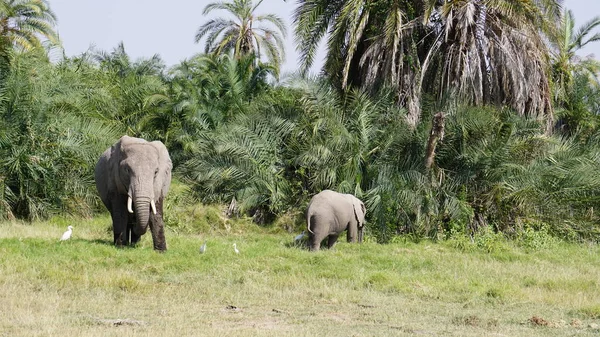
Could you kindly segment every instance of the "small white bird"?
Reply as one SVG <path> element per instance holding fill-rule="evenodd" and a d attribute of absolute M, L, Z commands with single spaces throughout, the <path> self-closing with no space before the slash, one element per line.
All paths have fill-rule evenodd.
<path fill-rule="evenodd" d="M 203 245 L 200 247 L 199 252 L 202 254 L 206 252 L 206 240 Z"/>
<path fill-rule="evenodd" d="M 238 251 L 237 247 L 235 242 L 233 245 L 234 248 L 234 252 L 237 254 L 239 254 L 239 249 Z"/>
<path fill-rule="evenodd" d="M 294 239 L 295 242 L 299 241 L 303 239 L 305 235 L 305 231 L 302 231 L 302 233 L 296 236 Z"/>
<path fill-rule="evenodd" d="M 73 227 L 72 226 L 68 226 L 68 230 L 64 232 L 60 240 L 60 241 L 64 241 L 70 239 L 70 238 L 72 234 Z"/>

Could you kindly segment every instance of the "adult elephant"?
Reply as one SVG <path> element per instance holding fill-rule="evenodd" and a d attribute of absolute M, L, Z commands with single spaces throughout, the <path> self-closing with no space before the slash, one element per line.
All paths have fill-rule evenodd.
<path fill-rule="evenodd" d="M 167 150 L 163 143 L 159 141 L 148 142 L 143 139 L 123 136 L 120 140 L 102 154 L 95 168 L 95 179 L 97 189 L 104 204 L 111 214 L 115 245 L 119 246 L 138 243 L 141 235 L 145 234 L 149 225 L 152 234 L 154 249 L 161 252 L 167 250 L 164 232 L 163 209 L 163 203 L 170 187 L 172 163 Z"/>
<path fill-rule="evenodd" d="M 308 244 L 311 251 L 319 250 L 321 242 L 325 237 L 328 237 L 328 249 L 333 246 L 341 233 L 347 229 L 347 242 L 356 242 L 358 235 L 358 242 L 362 243 L 363 229 L 366 210 L 363 202 L 351 194 L 344 194 L 329 190 L 323 190 L 312 198 L 308 206 L 307 213 L 307 227 L 309 234 Z"/>

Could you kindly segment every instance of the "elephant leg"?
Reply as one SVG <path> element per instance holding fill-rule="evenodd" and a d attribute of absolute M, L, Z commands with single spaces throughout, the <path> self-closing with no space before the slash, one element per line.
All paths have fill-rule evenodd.
<path fill-rule="evenodd" d="M 128 221 L 127 230 L 127 234 L 130 241 L 129 241 L 132 246 L 135 246 L 139 241 L 141 237 L 140 235 L 137 235 L 133 229 L 135 227 L 136 223 L 136 219 L 134 214 L 129 214 Z"/>
<path fill-rule="evenodd" d="M 332 248 L 335 244 L 339 236 L 339 234 L 330 234 L 328 238 L 328 248 Z"/>
<path fill-rule="evenodd" d="M 119 247 L 127 245 L 128 239 L 127 231 L 128 223 L 128 213 L 126 209 L 126 197 L 120 196 L 113 197 L 111 211 L 111 215 L 113 226 L 114 240 L 114 244 Z"/>
<path fill-rule="evenodd" d="M 355 224 L 350 223 L 347 228 L 347 242 L 351 242 L 353 243 L 357 241 L 357 231 L 358 233 L 357 225 Z"/>
<path fill-rule="evenodd" d="M 312 251 L 318 251 L 320 248 L 320 244 L 323 238 L 323 237 L 318 235 L 314 233 L 309 233 L 308 246 L 309 250 Z"/>
<path fill-rule="evenodd" d="M 154 249 L 160 252 L 163 252 L 167 250 L 165 237 L 164 232 L 163 209 L 163 201 L 163 199 L 156 200 L 156 214 L 150 214 L 149 224 L 152 235 Z"/>

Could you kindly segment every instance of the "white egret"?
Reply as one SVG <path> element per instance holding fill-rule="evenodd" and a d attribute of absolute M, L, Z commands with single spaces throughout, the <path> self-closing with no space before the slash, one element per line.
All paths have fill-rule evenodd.
<path fill-rule="evenodd" d="M 199 252 L 202 254 L 206 252 L 206 240 L 203 245 L 200 248 Z"/>
<path fill-rule="evenodd" d="M 294 241 L 297 242 L 303 239 L 305 235 L 305 231 L 302 231 L 302 233 L 298 235 L 294 238 Z"/>
<path fill-rule="evenodd" d="M 239 254 L 239 250 L 237 248 L 236 243 L 233 243 L 234 251 L 236 254 Z"/>
<path fill-rule="evenodd" d="M 70 239 L 70 238 L 72 234 L 73 227 L 72 226 L 68 226 L 68 230 L 64 232 L 60 240 L 60 241 L 64 241 Z"/>

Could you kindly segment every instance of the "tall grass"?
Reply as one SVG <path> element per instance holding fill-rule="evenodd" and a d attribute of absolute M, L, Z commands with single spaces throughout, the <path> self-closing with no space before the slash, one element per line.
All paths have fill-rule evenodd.
<path fill-rule="evenodd" d="M 333 335 L 409 335 L 419 333 L 437 335 L 476 336 L 497 334 L 517 336 L 562 336 L 566 334 L 591 335 L 598 333 L 593 328 L 599 317 L 600 247 L 593 245 L 574 245 L 557 241 L 537 246 L 530 246 L 492 236 L 471 240 L 457 238 L 440 243 L 400 241 L 384 245 L 368 242 L 360 245 L 341 242 L 332 249 L 313 253 L 292 244 L 293 235 L 254 225 L 248 219 L 230 222 L 228 228 L 198 232 L 168 227 L 166 233 L 169 250 L 164 254 L 153 253 L 150 235 L 145 235 L 137 248 L 116 249 L 110 243 L 109 218 L 105 216 L 90 220 L 55 218 L 47 222 L 28 224 L 16 222 L 0 224 L 0 331 L 11 336 L 74 334 L 82 336 L 113 335 Z M 68 224 L 75 226 L 72 240 L 60 243 L 58 239 Z M 208 247 L 204 255 L 197 250 L 205 240 Z M 235 241 L 241 253 L 235 255 L 232 245 Z M 544 320 L 537 323 L 529 322 L 534 316 Z M 205 211 L 198 210 L 197 216 L 202 218 Z"/>

